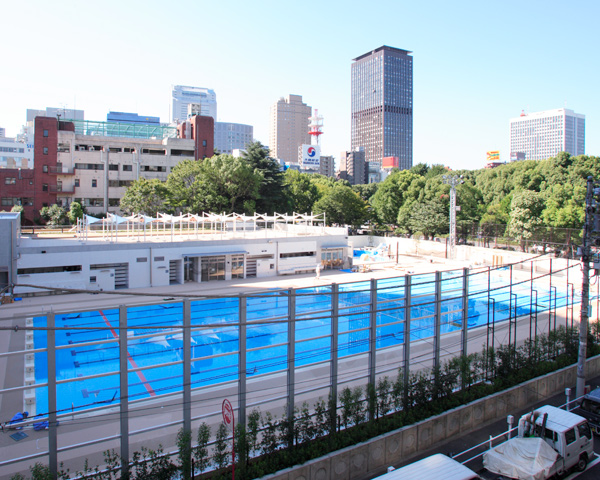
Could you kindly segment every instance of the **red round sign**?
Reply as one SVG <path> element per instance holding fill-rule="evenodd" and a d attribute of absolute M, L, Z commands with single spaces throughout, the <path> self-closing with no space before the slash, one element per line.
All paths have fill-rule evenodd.
<path fill-rule="evenodd" d="M 228 399 L 223 400 L 222 409 L 223 420 L 225 424 L 230 426 L 233 425 L 234 421 L 234 411 L 232 406 Z"/>

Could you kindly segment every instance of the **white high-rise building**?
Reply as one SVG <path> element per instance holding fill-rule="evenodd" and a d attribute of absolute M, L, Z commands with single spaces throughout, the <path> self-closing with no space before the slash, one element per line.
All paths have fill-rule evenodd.
<path fill-rule="evenodd" d="M 27 109 L 26 113 L 27 117 L 27 122 L 33 122 L 36 116 L 41 116 L 59 118 L 62 120 L 77 120 L 84 121 L 84 110 L 70 109 L 63 107 L 48 107 L 44 110 L 32 109 Z"/>
<path fill-rule="evenodd" d="M 279 99 L 271 108 L 270 125 L 271 125 L 269 142 L 270 148 L 270 155 L 275 158 L 291 164 L 298 164 L 298 148 L 303 144 L 311 144 L 309 132 L 309 118 L 312 114 L 312 108 L 304 103 L 301 95 L 288 95 L 287 97 Z"/>
<path fill-rule="evenodd" d="M 188 104 L 196 104 L 200 105 L 200 115 L 205 116 L 212 116 L 216 123 L 217 117 L 217 103 L 215 91 L 207 88 L 175 85 L 172 90 L 172 97 L 173 101 L 172 110 L 172 122 L 182 122 L 188 119 Z"/>
<path fill-rule="evenodd" d="M 246 148 L 248 144 L 253 142 L 253 126 L 249 125 L 226 122 L 215 122 L 214 127 L 214 148 L 221 153 L 228 154 L 233 154 L 233 150 L 242 150 Z"/>
<path fill-rule="evenodd" d="M 540 160 L 555 156 L 560 152 L 565 151 L 574 156 L 585 154 L 585 116 L 568 109 L 563 108 L 527 114 L 523 113 L 518 117 L 510 119 L 510 144 L 511 160 L 523 159 L 532 160 Z"/>

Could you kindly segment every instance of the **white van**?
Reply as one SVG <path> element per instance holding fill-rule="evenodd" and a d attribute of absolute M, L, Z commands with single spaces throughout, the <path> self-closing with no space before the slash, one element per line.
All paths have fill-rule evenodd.
<path fill-rule="evenodd" d="M 442 479 L 447 480 L 478 480 L 481 478 L 474 472 L 457 461 L 442 454 L 436 454 L 418 461 L 380 476 L 376 477 L 376 480 L 438 480 Z"/>

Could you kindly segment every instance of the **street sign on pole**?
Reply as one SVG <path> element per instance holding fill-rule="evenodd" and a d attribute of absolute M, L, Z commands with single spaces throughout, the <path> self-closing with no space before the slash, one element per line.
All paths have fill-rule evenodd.
<path fill-rule="evenodd" d="M 231 403 L 228 399 L 224 399 L 222 406 L 222 412 L 223 420 L 226 425 L 231 427 L 232 431 L 232 480 L 236 479 L 235 478 L 235 426 L 234 411 Z"/>

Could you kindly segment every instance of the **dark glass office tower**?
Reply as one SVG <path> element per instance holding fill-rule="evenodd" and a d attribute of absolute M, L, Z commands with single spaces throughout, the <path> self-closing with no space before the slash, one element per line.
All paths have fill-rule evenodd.
<path fill-rule="evenodd" d="M 400 169 L 411 169 L 413 162 L 412 154 L 413 134 L 413 85 L 412 52 L 387 46 L 383 46 L 354 59 L 351 70 L 351 82 L 352 150 L 364 146 L 366 162 L 382 162 L 383 157 L 398 157 Z"/>

